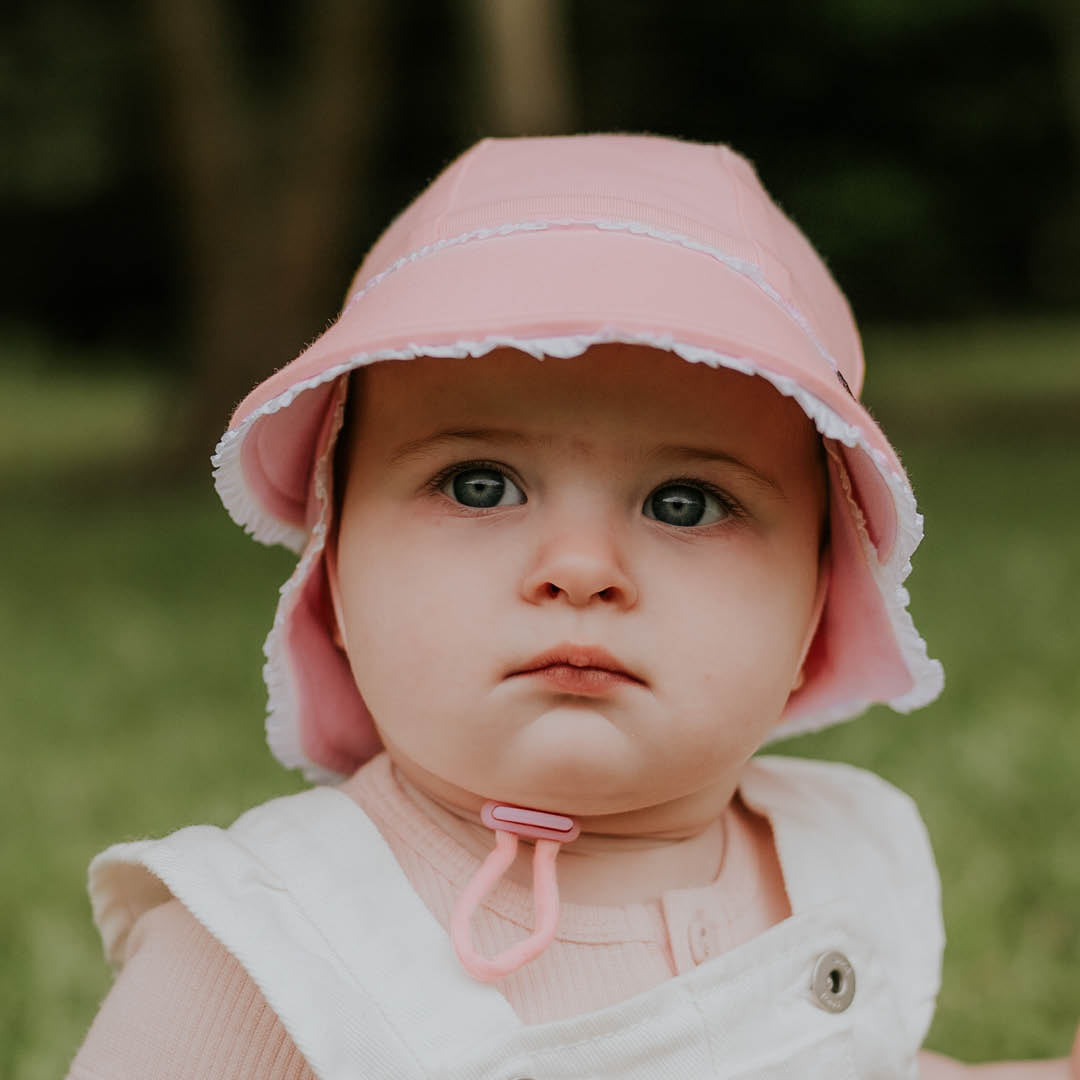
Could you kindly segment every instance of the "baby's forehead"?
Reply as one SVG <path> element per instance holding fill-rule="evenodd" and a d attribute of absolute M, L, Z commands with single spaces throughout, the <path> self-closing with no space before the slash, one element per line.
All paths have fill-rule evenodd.
<path fill-rule="evenodd" d="M 774 439 L 817 440 L 804 410 L 763 377 L 689 361 L 659 349 L 613 343 L 594 347 L 577 356 L 536 358 L 511 349 L 497 349 L 478 357 L 454 358 L 425 357 L 376 364 L 354 375 L 350 398 L 357 414 L 376 430 L 394 431 L 436 425 L 519 427 L 553 439 L 564 438 L 580 444 L 591 436 L 619 432 L 629 440 L 647 443 L 659 434 L 698 437 L 720 435 L 735 437 L 755 432 Z"/>
<path fill-rule="evenodd" d="M 569 461 L 609 463 L 613 466 L 694 463 L 733 459 L 779 479 L 782 486 L 816 481 L 823 471 L 821 439 L 801 407 L 760 376 L 693 363 L 657 349 L 616 346 L 595 348 L 580 356 L 539 359 L 508 349 L 466 359 L 426 357 L 376 364 L 356 375 L 350 390 L 350 462 L 353 467 L 410 467 L 460 450 L 464 457 L 489 447 L 500 455 L 543 454 Z"/>

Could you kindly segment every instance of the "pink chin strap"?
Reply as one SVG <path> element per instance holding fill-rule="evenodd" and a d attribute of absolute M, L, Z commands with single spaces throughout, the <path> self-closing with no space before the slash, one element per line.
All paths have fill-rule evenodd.
<path fill-rule="evenodd" d="M 492 982 L 515 971 L 538 956 L 553 940 L 559 917 L 559 901 L 555 870 L 555 861 L 561 845 L 576 839 L 581 828 L 571 817 L 492 801 L 482 806 L 481 821 L 496 832 L 496 845 L 457 900 L 451 919 L 451 940 L 460 962 L 473 977 L 482 982 Z M 533 886 L 535 902 L 536 926 L 532 935 L 491 959 L 482 956 L 472 947 L 471 920 L 476 907 L 515 860 L 519 835 L 536 840 L 533 862 Z"/>

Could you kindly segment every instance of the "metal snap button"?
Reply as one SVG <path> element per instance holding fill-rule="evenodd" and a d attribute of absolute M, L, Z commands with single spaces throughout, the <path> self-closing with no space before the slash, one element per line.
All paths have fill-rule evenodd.
<path fill-rule="evenodd" d="M 811 979 L 811 989 L 815 1004 L 828 1011 L 838 1013 L 846 1010 L 852 1002 L 855 992 L 855 974 L 854 969 L 848 958 L 838 951 L 830 951 L 820 956 L 815 963 Z"/>

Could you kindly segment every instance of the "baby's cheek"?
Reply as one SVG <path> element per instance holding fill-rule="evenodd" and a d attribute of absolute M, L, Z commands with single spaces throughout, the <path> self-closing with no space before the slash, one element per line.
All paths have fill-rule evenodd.
<path fill-rule="evenodd" d="M 707 609 L 683 620 L 683 633 L 666 638 L 663 648 L 669 654 L 685 687 L 698 695 L 704 705 L 711 704 L 736 718 L 745 714 L 756 716 L 763 709 L 780 711 L 790 691 L 802 632 L 794 610 L 786 603 L 778 604 L 763 596 L 743 604 L 726 604 L 720 599 Z"/>
<path fill-rule="evenodd" d="M 457 697 L 468 687 L 470 676 L 469 664 L 479 656 L 474 638 L 490 620 L 479 619 L 455 597 L 446 594 L 437 576 L 429 580 L 414 576 L 406 586 L 388 575 L 370 575 L 365 589 L 366 601 L 349 633 L 350 658 L 365 700 L 378 719 L 377 709 L 407 714 L 437 711 L 443 701 Z"/>

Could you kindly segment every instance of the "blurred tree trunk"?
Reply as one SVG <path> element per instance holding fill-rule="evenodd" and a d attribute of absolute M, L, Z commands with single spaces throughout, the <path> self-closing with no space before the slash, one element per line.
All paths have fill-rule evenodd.
<path fill-rule="evenodd" d="M 1076 157 L 1080 159 L 1080 7 L 1075 0 L 1041 0 L 1041 5 L 1047 17 L 1053 39 L 1057 42 L 1061 63 L 1062 85 L 1065 93 L 1066 103 L 1072 130 L 1072 136 L 1077 149 Z"/>
<path fill-rule="evenodd" d="M 481 60 L 482 76 L 477 86 L 479 95 L 478 122 L 484 134 L 507 136 L 564 133 L 572 131 L 577 122 L 576 98 L 571 83 L 565 0 L 464 0 L 463 12 L 475 38 L 475 53 Z"/>
<path fill-rule="evenodd" d="M 190 396 L 176 419 L 178 464 L 183 468 L 205 459 L 226 424 L 230 410 L 257 381 L 293 357 L 329 320 L 341 286 L 339 262 L 330 256 L 339 251 L 350 202 L 364 191 L 383 75 L 381 61 L 382 0 L 325 0 L 296 8 L 302 27 L 289 79 L 274 78 L 272 91 L 259 95 L 244 77 L 246 60 L 223 0 L 153 0 L 150 9 L 160 59 L 187 232 L 193 318 L 191 346 L 195 352 Z"/>
<path fill-rule="evenodd" d="M 1075 185 L 1065 203 L 1055 208 L 1044 228 L 1036 256 L 1035 275 L 1044 294 L 1057 300 L 1073 304 L 1080 302 L 1080 274 L 1077 269 L 1080 264 L 1080 192 Z M 1039 0 L 1058 53 L 1060 77 L 1069 127 L 1071 144 L 1069 157 L 1075 174 L 1080 165 L 1080 3 L 1076 0 Z"/>

